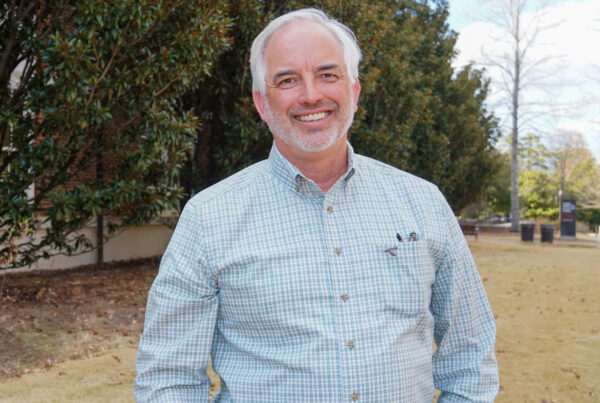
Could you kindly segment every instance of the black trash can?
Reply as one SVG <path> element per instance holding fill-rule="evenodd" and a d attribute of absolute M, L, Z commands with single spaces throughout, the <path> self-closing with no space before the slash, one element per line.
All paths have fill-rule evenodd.
<path fill-rule="evenodd" d="M 535 225 L 533 224 L 528 223 L 524 224 L 521 224 L 521 241 L 533 241 L 534 237 L 534 233 Z"/>
<path fill-rule="evenodd" d="M 540 231 L 541 233 L 541 242 L 544 242 L 553 243 L 554 225 L 550 224 L 541 225 Z"/>

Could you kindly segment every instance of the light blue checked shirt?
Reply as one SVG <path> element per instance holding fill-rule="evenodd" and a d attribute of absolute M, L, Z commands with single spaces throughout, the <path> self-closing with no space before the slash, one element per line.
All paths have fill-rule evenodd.
<path fill-rule="evenodd" d="M 477 270 L 453 213 L 436 186 L 384 164 L 349 151 L 349 170 L 326 194 L 288 162 L 273 145 L 269 159 L 256 164 L 197 194 L 185 207 L 149 294 L 144 331 L 139 347 L 134 391 L 138 401 L 175 402 L 207 402 L 210 383 L 205 371 L 211 354 L 213 366 L 221 378 L 221 388 L 213 402 L 432 402 L 435 387 L 443 391 L 439 402 L 493 401 L 498 389 L 498 374 L 494 353 L 495 325 Z"/>

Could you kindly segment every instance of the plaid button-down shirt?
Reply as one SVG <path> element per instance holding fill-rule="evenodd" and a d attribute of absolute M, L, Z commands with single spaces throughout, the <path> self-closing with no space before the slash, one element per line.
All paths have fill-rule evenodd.
<path fill-rule="evenodd" d="M 498 374 L 494 355 L 495 325 L 477 270 L 453 213 L 436 186 L 372 159 L 354 154 L 349 145 L 349 169 L 326 194 L 288 162 L 273 146 L 269 159 L 256 164 L 199 193 L 187 203 L 161 263 L 160 270 L 149 294 L 144 331 L 139 347 L 135 391 L 138 401 L 183 402 L 207 401 L 210 382 L 205 372 L 211 354 L 214 369 L 221 377 L 221 390 L 213 400 L 221 402 L 432 402 L 435 387 L 443 391 L 439 401 L 493 401 L 498 389 Z"/>

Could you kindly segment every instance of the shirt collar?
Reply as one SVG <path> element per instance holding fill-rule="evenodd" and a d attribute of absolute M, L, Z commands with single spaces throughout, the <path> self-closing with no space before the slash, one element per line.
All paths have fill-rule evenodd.
<path fill-rule="evenodd" d="M 307 178 L 291 163 L 283 156 L 277 148 L 275 142 L 273 143 L 268 160 L 273 174 L 276 179 L 280 181 L 286 186 L 297 192 L 301 190 L 301 183 L 312 182 L 311 180 Z M 352 147 L 348 141 L 347 144 L 348 168 L 345 174 L 338 181 L 338 183 L 343 181 L 345 186 L 346 185 L 355 172 L 355 155 Z"/>

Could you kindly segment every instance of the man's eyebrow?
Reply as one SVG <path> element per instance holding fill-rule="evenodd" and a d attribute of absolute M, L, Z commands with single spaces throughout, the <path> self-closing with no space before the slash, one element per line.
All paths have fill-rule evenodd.
<path fill-rule="evenodd" d="M 331 64 L 327 64 L 323 65 L 317 67 L 316 71 L 339 70 L 340 70 L 340 66 L 338 64 L 332 63 Z M 284 70 L 277 72 L 273 77 L 273 82 L 275 82 L 281 77 L 295 74 L 295 70 Z"/>
<path fill-rule="evenodd" d="M 338 64 L 331 63 L 333 64 L 327 64 L 317 67 L 317 71 L 333 70 L 338 69 L 336 70 L 340 70 L 340 68 Z"/>

